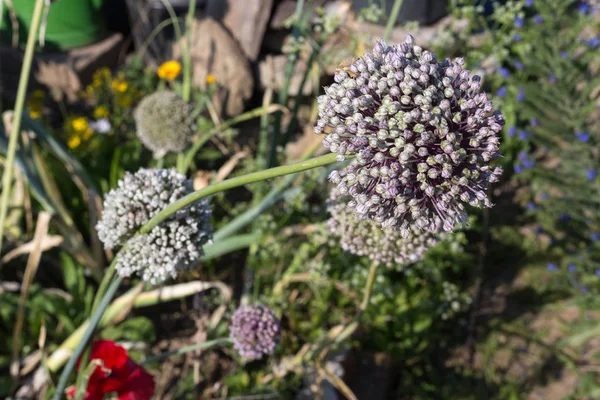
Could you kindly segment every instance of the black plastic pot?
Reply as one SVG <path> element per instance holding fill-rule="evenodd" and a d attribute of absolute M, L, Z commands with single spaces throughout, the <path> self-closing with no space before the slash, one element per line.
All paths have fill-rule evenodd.
<path fill-rule="evenodd" d="M 447 15 L 448 0 L 404 0 L 396 23 L 404 23 L 414 21 L 418 22 L 423 25 L 428 25 L 437 21 Z M 368 7 L 370 3 L 380 4 L 380 0 L 353 0 L 353 9 L 356 11 Z M 395 0 L 384 0 L 386 16 L 390 14 Z M 387 23 L 384 20 L 382 24 Z"/>

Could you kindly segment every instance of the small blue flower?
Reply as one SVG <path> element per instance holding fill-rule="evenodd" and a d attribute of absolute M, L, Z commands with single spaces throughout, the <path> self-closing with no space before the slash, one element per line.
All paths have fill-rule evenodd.
<path fill-rule="evenodd" d="M 514 65 L 516 69 L 520 71 L 524 69 L 524 65 L 520 62 L 521 61 L 515 60 Z"/>
<path fill-rule="evenodd" d="M 572 263 L 568 265 L 568 271 L 571 273 L 575 273 L 576 269 L 576 268 L 575 264 L 572 264 Z"/>
<path fill-rule="evenodd" d="M 527 159 L 523 161 L 523 165 L 525 169 L 533 168 L 535 165 L 535 160 L 529 159 Z"/>
<path fill-rule="evenodd" d="M 586 287 L 582 287 L 581 290 L 581 291 L 583 294 L 587 294 L 589 291 L 590 290 Z"/>
<path fill-rule="evenodd" d="M 521 41 L 522 37 L 519 33 L 513 35 L 513 39 L 516 43 L 517 42 Z"/>
<path fill-rule="evenodd" d="M 588 169 L 586 173 L 586 176 L 588 181 L 592 181 L 596 178 L 598 173 L 596 170 L 592 169 Z"/>
<path fill-rule="evenodd" d="M 531 119 L 530 120 L 530 124 L 532 127 L 536 127 L 539 126 L 539 121 L 538 123 L 537 119 L 533 118 Z"/>
<path fill-rule="evenodd" d="M 584 2 L 582 3 L 580 3 L 578 7 L 578 10 L 581 14 L 586 15 L 590 12 L 591 8 L 590 5 Z"/>
<path fill-rule="evenodd" d="M 532 18 L 534 19 L 532 19 L 535 24 L 539 24 L 543 23 L 544 20 L 543 19 L 541 16 L 542 15 L 537 14 Z"/>
<path fill-rule="evenodd" d="M 566 222 L 570 221 L 571 217 L 569 214 L 565 213 L 559 217 L 559 221 L 567 223 Z"/>
<path fill-rule="evenodd" d="M 557 79 L 554 75 L 550 75 L 548 78 L 548 82 L 553 85 L 556 84 L 557 80 Z"/>
<path fill-rule="evenodd" d="M 521 165 L 517 163 L 518 164 L 514 164 L 514 172 L 517 173 L 517 174 L 522 172 L 523 170 L 523 169 L 522 165 Z"/>
<path fill-rule="evenodd" d="M 590 137 L 589 133 L 583 132 L 576 132 L 575 135 L 579 141 L 583 142 L 581 143 L 586 143 L 588 142 Z"/>
<path fill-rule="evenodd" d="M 592 241 L 596 241 L 600 240 L 600 233 L 594 232 L 593 234 L 592 232 L 591 239 Z"/>
<path fill-rule="evenodd" d="M 519 139 L 524 141 L 529 139 L 530 135 L 527 131 L 521 130 L 519 132 Z"/>
<path fill-rule="evenodd" d="M 504 85 L 497 90 L 496 95 L 500 97 L 504 97 L 507 93 L 507 89 Z"/>
<path fill-rule="evenodd" d="M 546 193 L 545 192 L 541 193 L 541 199 L 543 200 L 547 200 L 549 197 L 550 196 Z"/>
<path fill-rule="evenodd" d="M 535 211 L 536 207 L 535 203 L 534 203 L 530 201 L 530 202 L 527 203 L 527 209 L 531 211 Z"/>
<path fill-rule="evenodd" d="M 524 23 L 524 18 L 520 16 L 518 16 L 514 19 L 514 23 L 517 28 L 520 29 L 523 27 Z"/>
<path fill-rule="evenodd" d="M 570 56 L 569 55 L 567 51 L 563 51 L 562 53 L 561 51 L 561 58 L 566 59 Z"/>
<path fill-rule="evenodd" d="M 548 271 L 554 271 L 558 270 L 558 266 L 556 264 L 552 263 L 548 263 L 547 267 Z"/>
<path fill-rule="evenodd" d="M 587 43 L 589 47 L 594 48 L 598 47 L 600 44 L 600 36 L 597 36 L 589 40 L 588 41 Z"/>
<path fill-rule="evenodd" d="M 595 273 L 596 275 L 596 276 L 600 277 L 600 269 L 596 269 Z"/>
<path fill-rule="evenodd" d="M 517 101 L 521 102 L 522 101 L 525 99 L 525 94 L 523 88 L 519 87 L 518 89 L 517 98 L 516 96 Z"/>
<path fill-rule="evenodd" d="M 539 234 L 543 233 L 543 228 L 541 226 L 537 226 L 535 230 L 536 235 L 537 234 Z"/>
<path fill-rule="evenodd" d="M 507 132 L 509 136 L 510 137 L 514 137 L 516 134 L 517 129 L 516 126 L 513 125 L 508 128 Z"/>
<path fill-rule="evenodd" d="M 500 67 L 498 70 L 498 71 L 502 77 L 507 78 L 510 76 L 510 72 L 507 68 L 503 67 Z"/>
<path fill-rule="evenodd" d="M 525 0 L 525 3 L 526 7 L 530 7 L 533 6 L 534 2 L 534 0 Z"/>

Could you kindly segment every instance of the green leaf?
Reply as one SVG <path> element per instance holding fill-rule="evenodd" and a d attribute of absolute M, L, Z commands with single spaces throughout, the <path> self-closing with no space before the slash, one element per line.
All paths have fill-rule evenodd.
<path fill-rule="evenodd" d="M 145 317 L 140 316 L 129 319 L 116 326 L 109 327 L 103 330 L 102 335 L 103 338 L 116 341 L 118 340 L 125 341 L 153 342 L 155 339 L 154 327 L 152 321 Z"/>

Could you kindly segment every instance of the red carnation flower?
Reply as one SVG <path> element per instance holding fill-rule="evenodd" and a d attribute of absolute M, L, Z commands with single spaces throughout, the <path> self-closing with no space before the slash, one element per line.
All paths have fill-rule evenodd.
<path fill-rule="evenodd" d="M 100 400 L 104 399 L 105 394 L 116 392 L 119 400 L 150 400 L 155 390 L 154 378 L 139 365 L 129 358 L 126 350 L 121 346 L 116 345 L 113 341 L 103 340 L 96 340 L 92 347 L 91 360 L 97 359 L 102 361 L 103 365 L 96 368 L 89 379 L 84 400 Z M 74 396 L 76 388 L 73 386 L 67 389 L 67 395 L 70 399 Z"/>

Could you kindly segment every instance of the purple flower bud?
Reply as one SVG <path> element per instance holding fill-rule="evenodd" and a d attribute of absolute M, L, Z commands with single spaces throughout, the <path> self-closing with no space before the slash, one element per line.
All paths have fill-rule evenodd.
<path fill-rule="evenodd" d="M 565 59 L 569 58 L 569 55 L 567 51 L 563 51 L 562 53 L 561 51 L 561 58 Z"/>
<path fill-rule="evenodd" d="M 593 48 L 597 48 L 599 46 L 600 42 L 600 36 L 596 36 L 595 38 L 589 39 L 587 43 L 589 47 Z"/>
<path fill-rule="evenodd" d="M 550 196 L 546 193 L 544 191 L 541 195 L 541 199 L 543 200 L 547 200 L 549 197 Z"/>
<path fill-rule="evenodd" d="M 575 135 L 577 139 L 583 143 L 587 143 L 589 141 L 590 137 L 589 133 L 583 132 L 576 132 Z"/>
<path fill-rule="evenodd" d="M 534 0 L 525 0 L 525 6 L 528 7 L 532 7 L 534 3 Z"/>
<path fill-rule="evenodd" d="M 229 329 L 231 338 L 233 342 L 233 346 L 243 358 L 250 360 L 255 360 L 260 359 L 265 355 L 272 355 L 276 347 L 280 340 L 281 332 L 280 322 L 273 311 L 267 307 L 262 305 L 254 306 L 246 305 L 238 308 L 233 315 Z"/>
<path fill-rule="evenodd" d="M 516 134 L 517 129 L 515 125 L 509 127 L 507 133 L 509 136 L 510 137 L 514 137 Z"/>
<path fill-rule="evenodd" d="M 503 67 L 500 67 L 498 70 L 498 71 L 502 77 L 507 78 L 510 76 L 510 72 L 507 68 Z"/>
<path fill-rule="evenodd" d="M 581 14 L 586 15 L 589 13 L 591 9 L 590 5 L 584 2 L 583 2 L 578 5 L 578 10 Z"/>
<path fill-rule="evenodd" d="M 504 97 L 507 93 L 507 88 L 505 86 L 501 86 L 496 92 L 496 95 L 500 97 Z"/>
<path fill-rule="evenodd" d="M 517 33 L 513 35 L 513 40 L 516 42 L 518 42 L 522 40 L 522 36 L 519 34 Z"/>
<path fill-rule="evenodd" d="M 558 270 L 558 266 L 556 264 L 552 263 L 548 263 L 547 266 L 548 271 L 554 271 Z"/>
<path fill-rule="evenodd" d="M 515 69 L 520 70 L 518 71 L 522 71 L 524 68 L 524 66 L 520 61 L 516 60 L 514 62 Z"/>
<path fill-rule="evenodd" d="M 592 232 L 591 239 L 592 241 L 596 241 L 600 240 L 600 233 L 594 232 L 593 234 Z"/>
<path fill-rule="evenodd" d="M 534 203 L 530 201 L 530 202 L 527 203 L 527 209 L 531 211 L 533 211 L 537 208 L 536 207 L 535 203 Z"/>
<path fill-rule="evenodd" d="M 514 164 L 514 172 L 517 173 L 517 174 L 522 172 L 523 170 L 523 166 L 520 164 Z"/>
<path fill-rule="evenodd" d="M 516 96 L 517 101 L 521 102 L 525 99 L 525 95 L 524 90 L 522 87 L 519 87 L 518 89 L 517 98 Z"/>
<path fill-rule="evenodd" d="M 523 140 L 528 140 L 531 135 L 527 131 L 521 130 L 519 132 L 519 139 L 525 141 Z"/>
<path fill-rule="evenodd" d="M 521 29 L 523 27 L 524 23 L 524 18 L 522 16 L 518 16 L 514 18 L 514 23 L 516 27 L 516 28 Z"/>
<path fill-rule="evenodd" d="M 565 223 L 570 221 L 571 217 L 569 214 L 565 213 L 559 217 L 559 221 Z"/>
<path fill-rule="evenodd" d="M 588 181 L 593 181 L 597 176 L 597 171 L 593 169 L 588 169 L 586 173 L 586 177 Z"/>
<path fill-rule="evenodd" d="M 539 121 L 538 123 L 537 119 L 533 118 L 530 121 L 530 125 L 533 127 L 538 127 L 539 125 Z"/>
<path fill-rule="evenodd" d="M 532 19 L 535 24 L 540 24 L 544 22 L 543 17 L 540 16 L 542 15 L 536 14 Z"/>
<path fill-rule="evenodd" d="M 572 263 L 568 265 L 568 272 L 571 273 L 575 273 L 576 271 L 576 265 Z"/>
<path fill-rule="evenodd" d="M 557 79 L 554 75 L 550 75 L 548 78 L 548 82 L 553 85 L 556 84 L 557 80 Z"/>

